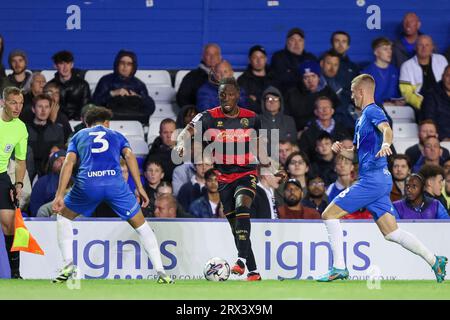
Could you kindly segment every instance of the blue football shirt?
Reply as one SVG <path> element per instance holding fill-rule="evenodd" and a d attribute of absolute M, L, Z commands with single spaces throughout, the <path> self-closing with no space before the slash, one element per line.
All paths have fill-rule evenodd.
<path fill-rule="evenodd" d="M 386 157 L 381 157 L 377 158 L 376 154 L 380 151 L 383 140 L 383 135 L 377 127 L 381 122 L 388 122 L 386 115 L 380 107 L 373 103 L 364 108 L 361 116 L 358 120 L 356 125 L 354 139 L 353 143 L 356 145 L 358 154 L 359 166 L 359 170 L 360 174 L 376 169 L 381 169 L 387 167 L 387 161 Z"/>
<path fill-rule="evenodd" d="M 120 164 L 121 152 L 126 147 L 130 148 L 129 142 L 122 134 L 113 130 L 106 128 L 101 125 L 84 129 L 75 134 L 69 142 L 68 152 L 73 152 L 79 157 L 79 166 L 78 173 L 75 179 L 75 183 L 79 186 L 93 187 L 110 185 L 118 182 L 123 184 L 123 179 Z"/>

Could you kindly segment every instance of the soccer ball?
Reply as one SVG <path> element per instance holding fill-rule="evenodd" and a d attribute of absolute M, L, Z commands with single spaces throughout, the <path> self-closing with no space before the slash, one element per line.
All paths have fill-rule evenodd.
<path fill-rule="evenodd" d="M 204 268 L 204 275 L 207 280 L 212 281 L 225 281 L 229 278 L 230 274 L 230 267 L 228 263 L 224 259 L 217 257 L 216 257 L 209 259 Z"/>

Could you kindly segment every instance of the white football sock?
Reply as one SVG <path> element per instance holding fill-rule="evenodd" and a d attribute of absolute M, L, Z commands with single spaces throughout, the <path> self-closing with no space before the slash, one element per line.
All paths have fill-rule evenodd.
<path fill-rule="evenodd" d="M 158 243 L 156 237 L 154 233 L 146 221 L 143 225 L 135 229 L 140 239 L 141 244 L 142 244 L 147 255 L 150 259 L 155 268 L 156 271 L 164 273 L 164 269 L 162 264 L 161 255 Z"/>
<path fill-rule="evenodd" d="M 66 218 L 59 214 L 57 214 L 57 238 L 58 244 L 64 260 L 64 265 L 68 265 L 69 263 L 73 262 L 73 239 L 74 241 L 72 222 L 71 220 Z"/>
<path fill-rule="evenodd" d="M 431 266 L 433 266 L 436 260 L 435 256 L 429 249 L 425 247 L 426 246 L 412 234 L 399 228 L 384 237 L 386 240 L 391 241 L 397 243 L 406 249 L 420 256 Z"/>
<path fill-rule="evenodd" d="M 343 238 L 343 231 L 339 219 L 330 219 L 328 220 L 324 220 L 327 229 L 329 240 L 331 247 L 333 255 L 333 267 L 339 269 L 346 269 L 344 257 Z"/>

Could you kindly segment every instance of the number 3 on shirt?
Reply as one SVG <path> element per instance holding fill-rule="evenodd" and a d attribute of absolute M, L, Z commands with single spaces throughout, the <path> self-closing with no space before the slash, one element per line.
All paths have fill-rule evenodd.
<path fill-rule="evenodd" d="M 98 148 L 92 148 L 91 151 L 93 153 L 101 153 L 107 151 L 109 147 L 109 142 L 105 139 L 103 139 L 103 136 L 107 133 L 105 132 L 99 131 L 101 132 L 89 132 L 89 135 L 95 136 L 94 140 L 92 141 L 95 143 L 100 143 L 102 147 Z"/>

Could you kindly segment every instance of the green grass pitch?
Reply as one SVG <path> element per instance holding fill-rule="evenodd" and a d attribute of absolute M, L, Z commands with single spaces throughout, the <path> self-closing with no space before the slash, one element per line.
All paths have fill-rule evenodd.
<path fill-rule="evenodd" d="M 107 299 L 195 300 L 197 299 L 210 300 L 261 300 L 272 299 L 276 300 L 347 299 L 450 299 L 450 281 L 439 284 L 434 281 L 381 281 L 379 289 L 368 289 L 366 281 L 339 281 L 331 283 L 318 283 L 314 281 L 306 281 L 287 280 L 283 281 L 269 280 L 258 282 L 233 281 L 219 282 L 209 282 L 205 280 L 180 280 L 172 285 L 161 285 L 152 280 L 81 280 L 80 289 L 71 290 L 64 284 L 54 284 L 47 280 L 0 280 L 0 299 Z"/>

